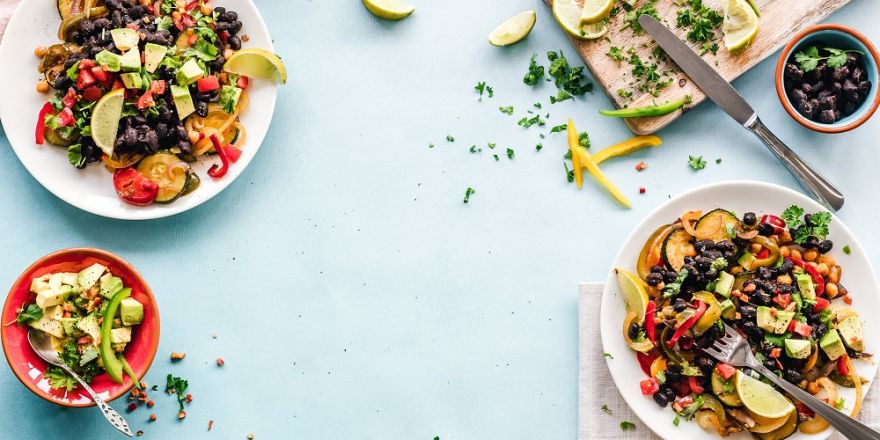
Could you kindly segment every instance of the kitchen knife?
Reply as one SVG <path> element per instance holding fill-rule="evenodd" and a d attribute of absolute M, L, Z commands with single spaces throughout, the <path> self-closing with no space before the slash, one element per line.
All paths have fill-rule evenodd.
<path fill-rule="evenodd" d="M 844 196 L 829 182 L 805 162 L 770 131 L 761 121 L 755 112 L 736 90 L 707 63 L 670 30 L 656 19 L 647 15 L 642 15 L 638 21 L 666 53 L 708 97 L 739 123 L 754 134 L 774 153 L 804 188 L 808 190 L 817 200 L 833 210 L 838 210 L 844 205 Z"/>

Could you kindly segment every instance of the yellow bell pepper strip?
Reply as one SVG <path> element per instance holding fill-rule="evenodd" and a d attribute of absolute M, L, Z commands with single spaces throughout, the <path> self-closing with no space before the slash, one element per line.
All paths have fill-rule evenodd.
<path fill-rule="evenodd" d="M 117 357 L 111 343 L 111 330 L 120 302 L 131 295 L 131 288 L 124 288 L 115 294 L 108 304 L 103 314 L 103 319 L 101 327 L 100 355 L 103 366 L 109 377 L 114 383 L 121 384 L 122 382 L 123 365 Z"/>
<path fill-rule="evenodd" d="M 672 101 L 661 104 L 654 104 L 642 107 L 624 108 L 613 110 L 602 110 L 599 113 L 605 116 L 612 117 L 626 118 L 645 117 L 654 117 L 663 116 L 677 110 L 687 104 L 692 103 L 691 95 L 687 95 L 683 98 L 676 101 Z"/>
<path fill-rule="evenodd" d="M 574 125 L 573 121 L 569 118 L 567 128 L 569 147 L 571 153 L 575 176 L 578 188 L 581 188 L 583 183 L 583 168 L 587 168 L 587 170 L 612 196 L 618 203 L 627 208 L 631 207 L 630 201 L 619 191 L 615 185 L 606 178 L 587 150 L 580 146 L 578 135 Z"/>
<path fill-rule="evenodd" d="M 637 136 L 625 141 L 608 147 L 598 152 L 591 157 L 598 165 L 608 159 L 629 154 L 647 147 L 652 147 L 662 145 L 662 140 L 657 136 L 649 135 L 651 136 Z"/>

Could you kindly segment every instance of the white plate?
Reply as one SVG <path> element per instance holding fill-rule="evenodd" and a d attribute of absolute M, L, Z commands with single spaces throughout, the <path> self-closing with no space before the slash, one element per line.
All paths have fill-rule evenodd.
<path fill-rule="evenodd" d="M 145 207 L 129 205 L 117 197 L 112 182 L 112 175 L 99 163 L 92 163 L 84 170 L 77 170 L 68 163 L 66 149 L 53 146 L 47 143 L 41 146 L 34 143 L 34 133 L 38 112 L 51 95 L 35 93 L 35 86 L 41 75 L 36 71 L 39 60 L 33 53 L 36 46 L 57 44 L 57 31 L 60 21 L 54 1 L 44 0 L 22 0 L 12 17 L 0 44 L 0 58 L 2 65 L 0 72 L 0 84 L 16 85 L 4 88 L 4 97 L 0 101 L 0 119 L 11 146 L 22 163 L 35 179 L 51 192 L 63 200 L 83 210 L 106 217 L 131 220 L 149 219 L 170 216 L 193 208 L 215 196 L 235 180 L 254 157 L 267 132 L 274 111 L 276 96 L 276 86 L 268 81 L 253 80 L 248 88 L 250 106 L 240 118 L 248 135 L 240 160 L 231 166 L 226 176 L 219 180 L 210 179 L 206 171 L 218 158 L 204 158 L 193 166 L 201 179 L 201 185 L 196 191 L 167 205 L 155 204 Z M 251 0 L 218 0 L 216 4 L 237 12 L 243 24 L 241 35 L 248 35 L 249 41 L 242 46 L 274 51 L 265 23 Z"/>
<path fill-rule="evenodd" d="M 634 272 L 638 255 L 650 234 L 661 225 L 671 223 L 686 211 L 700 209 L 704 212 L 716 208 L 725 208 L 741 215 L 747 212 L 780 214 L 788 205 L 797 204 L 809 212 L 826 211 L 818 203 L 795 191 L 772 184 L 750 181 L 731 181 L 704 186 L 681 195 L 662 205 L 641 222 L 627 239 L 616 256 L 612 267 L 620 267 Z M 618 292 L 618 285 L 612 269 L 607 278 L 601 304 L 601 337 L 604 351 L 613 355 L 614 359 L 607 359 L 609 369 L 619 391 L 636 415 L 656 434 L 666 439 L 720 439 L 716 432 L 703 430 L 694 422 L 681 422 L 678 427 L 673 425 L 674 412 L 669 408 L 661 408 L 649 397 L 641 394 L 638 382 L 646 378 L 639 366 L 634 353 L 625 343 L 622 336 L 622 325 L 625 315 L 623 301 Z M 831 224 L 829 237 L 835 245 L 831 253 L 842 267 L 843 282 L 853 297 L 853 307 L 864 322 L 865 352 L 878 353 L 880 345 L 880 287 L 869 259 L 853 235 L 838 218 L 834 217 Z M 865 361 L 854 361 L 856 368 L 863 377 L 874 379 L 878 366 Z M 809 436 L 799 433 L 789 438 L 793 440 L 828 438 L 831 428 L 821 433 Z M 854 390 L 840 387 L 840 393 L 846 400 L 846 406 L 850 408 L 854 401 Z M 727 438 L 738 439 L 751 439 L 746 432 Z M 848 244 L 853 252 L 846 256 L 841 249 Z M 866 395 L 870 383 L 862 388 Z M 833 305 L 843 304 L 838 299 Z"/>

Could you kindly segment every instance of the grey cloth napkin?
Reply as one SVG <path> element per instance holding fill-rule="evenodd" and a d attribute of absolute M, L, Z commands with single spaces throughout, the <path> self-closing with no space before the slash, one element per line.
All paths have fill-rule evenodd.
<path fill-rule="evenodd" d="M 601 344 L 596 343 L 600 338 L 599 322 L 601 297 L 604 285 L 600 283 L 581 283 L 579 287 L 579 362 L 578 385 L 578 440 L 617 439 L 626 440 L 659 439 L 630 409 L 619 393 L 609 373 Z M 863 403 L 860 419 L 877 430 L 880 424 L 880 384 L 872 387 Z M 628 421 L 635 424 L 637 428 L 624 431 L 620 428 L 621 421 Z M 829 439 L 833 440 L 845 440 L 843 436 L 835 432 Z M 609 412 L 602 409 L 602 405 L 607 405 Z"/>
<path fill-rule="evenodd" d="M 0 0 L 0 39 L 2 36 L 13 12 L 20 0 Z"/>

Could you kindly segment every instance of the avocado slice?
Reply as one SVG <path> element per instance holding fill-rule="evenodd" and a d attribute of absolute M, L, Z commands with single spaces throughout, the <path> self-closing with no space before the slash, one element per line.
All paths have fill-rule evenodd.
<path fill-rule="evenodd" d="M 100 327 L 98 323 L 97 316 L 96 314 L 91 314 L 81 319 L 76 323 L 76 327 L 90 336 L 96 344 L 100 339 Z"/>
<path fill-rule="evenodd" d="M 44 332 L 57 338 L 64 338 L 64 329 L 62 323 L 44 314 L 40 319 L 35 320 L 28 322 L 28 326 Z"/>
<path fill-rule="evenodd" d="M 106 267 L 98 263 L 96 263 L 79 272 L 78 277 L 78 282 L 81 289 L 85 291 L 94 286 L 107 269 Z"/>
<path fill-rule="evenodd" d="M 141 62 L 139 49 L 137 47 L 133 47 L 133 48 L 120 57 L 120 66 L 122 71 L 133 72 L 139 71 L 141 67 Z"/>
<path fill-rule="evenodd" d="M 837 329 L 842 340 L 848 347 L 856 351 L 860 352 L 864 350 L 864 344 L 862 323 L 857 316 L 850 316 L 839 323 Z"/>
<path fill-rule="evenodd" d="M 144 314 L 143 309 L 143 305 L 135 299 L 130 297 L 122 300 L 120 304 L 119 312 L 121 321 L 124 326 L 130 326 L 142 323 Z"/>
<path fill-rule="evenodd" d="M 99 355 L 97 349 L 93 347 L 89 347 L 84 349 L 80 357 L 79 363 L 81 367 L 92 361 L 96 359 Z"/>
<path fill-rule="evenodd" d="M 118 28 L 110 30 L 111 37 L 116 47 L 122 51 L 127 51 L 138 46 L 140 39 L 138 32 L 130 28 Z"/>
<path fill-rule="evenodd" d="M 820 346 L 827 355 L 832 361 L 846 354 L 845 348 L 836 329 L 830 329 L 820 338 L 819 343 Z"/>
<path fill-rule="evenodd" d="M 38 307 L 45 309 L 62 303 L 66 301 L 73 288 L 67 285 L 61 285 L 58 290 L 44 290 L 37 294 L 35 302 Z"/>
<path fill-rule="evenodd" d="M 100 293 L 103 297 L 107 299 L 111 299 L 117 292 L 123 288 L 123 281 L 118 277 L 112 276 L 102 281 L 100 285 Z"/>
<path fill-rule="evenodd" d="M 183 87 L 175 85 L 171 85 L 170 88 L 172 96 L 179 119 L 182 120 L 195 111 L 194 105 L 188 87 Z"/>
<path fill-rule="evenodd" d="M 194 59 L 189 59 L 177 70 L 176 78 L 178 85 L 183 86 L 191 84 L 204 76 L 205 74 L 204 70 L 200 67 Z"/>
<path fill-rule="evenodd" d="M 139 72 L 121 73 L 120 77 L 124 84 L 127 89 L 141 89 L 143 85 L 143 81 L 142 77 Z"/>
<path fill-rule="evenodd" d="M 146 43 L 144 50 L 144 67 L 147 72 L 152 73 L 157 69 L 167 52 L 168 48 L 164 46 L 152 43 Z"/>
<path fill-rule="evenodd" d="M 121 56 L 107 50 L 103 50 L 95 56 L 95 61 L 100 65 L 105 68 L 105 70 L 112 72 L 118 72 L 121 67 Z"/>
<path fill-rule="evenodd" d="M 796 359 L 805 359 L 812 353 L 810 340 L 800 339 L 785 339 L 784 343 L 786 354 L 788 357 Z"/>
<path fill-rule="evenodd" d="M 113 349 L 111 340 L 113 317 L 116 315 L 120 302 L 131 295 L 131 288 L 125 288 L 117 292 L 109 302 L 104 311 L 103 319 L 100 330 L 100 355 L 103 366 L 109 377 L 114 383 L 121 384 L 122 382 L 123 366 Z"/>
<path fill-rule="evenodd" d="M 76 329 L 79 318 L 75 318 L 71 317 L 72 318 L 63 318 L 59 319 L 62 325 L 65 335 L 70 335 L 74 333 Z"/>
<path fill-rule="evenodd" d="M 733 284 L 735 280 L 734 276 L 724 271 L 722 271 L 717 282 L 715 286 L 715 292 L 725 297 L 729 297 L 732 290 Z"/>
<path fill-rule="evenodd" d="M 795 317 L 795 312 L 791 311 L 789 312 L 765 306 L 760 306 L 757 308 L 756 323 L 758 327 L 770 333 L 781 334 L 785 332 L 790 322 Z"/>
<path fill-rule="evenodd" d="M 809 274 L 803 274 L 796 275 L 796 281 L 801 294 L 804 299 L 809 300 L 815 300 L 816 295 L 815 292 L 815 287 L 813 283 L 812 278 Z"/>

